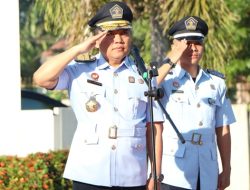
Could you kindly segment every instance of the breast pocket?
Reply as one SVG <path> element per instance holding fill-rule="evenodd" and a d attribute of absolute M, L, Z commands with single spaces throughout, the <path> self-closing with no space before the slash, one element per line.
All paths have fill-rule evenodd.
<path fill-rule="evenodd" d="M 186 110 L 190 110 L 190 105 L 189 100 L 185 93 L 174 93 L 170 95 L 168 104 L 167 105 L 167 110 L 171 110 L 170 112 L 172 119 L 176 122 L 180 122 L 184 120 L 184 116 L 186 115 Z M 179 126 L 182 123 L 178 123 Z"/>
<path fill-rule="evenodd" d="M 132 89 L 128 91 L 128 101 L 129 102 L 125 103 L 129 110 L 127 110 L 128 114 L 128 117 L 132 119 L 137 118 L 139 118 L 145 115 L 147 106 L 147 101 L 148 101 L 146 96 L 145 96 L 143 91 L 139 91 L 135 89 Z"/>
<path fill-rule="evenodd" d="M 172 94 L 170 96 L 170 102 L 177 104 L 176 103 L 184 104 L 188 104 L 189 102 L 187 94 L 183 91 L 182 90 L 178 90 L 180 91 L 172 92 Z"/>
<path fill-rule="evenodd" d="M 213 121 L 215 116 L 216 109 L 221 106 L 221 104 L 219 100 L 216 96 L 206 96 L 208 97 L 203 97 L 202 100 L 202 105 L 203 103 L 202 109 L 203 107 L 203 113 L 206 114 L 208 121 L 209 123 L 209 121 Z"/>

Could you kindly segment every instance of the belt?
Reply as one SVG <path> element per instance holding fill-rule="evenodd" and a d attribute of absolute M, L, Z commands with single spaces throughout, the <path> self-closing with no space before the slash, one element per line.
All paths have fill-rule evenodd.
<path fill-rule="evenodd" d="M 195 145 L 203 145 L 205 143 L 210 143 L 215 142 L 215 134 L 204 134 L 193 132 L 195 133 L 186 134 L 182 134 L 182 135 L 185 140 L 186 141 L 191 143 Z M 168 136 L 167 138 L 177 139 L 179 137 L 170 137 Z"/>
<path fill-rule="evenodd" d="M 117 126 L 113 126 L 109 128 L 109 138 L 114 139 L 116 139 L 118 137 L 136 137 L 145 136 L 146 134 L 146 127 L 134 128 L 131 129 L 119 128 Z"/>

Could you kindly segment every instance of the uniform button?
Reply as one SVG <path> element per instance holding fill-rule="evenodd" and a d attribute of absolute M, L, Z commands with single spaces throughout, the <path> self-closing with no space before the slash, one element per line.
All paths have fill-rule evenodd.
<path fill-rule="evenodd" d="M 136 147 L 137 150 L 141 150 L 142 149 L 142 145 L 140 144 L 139 143 Z"/>
<path fill-rule="evenodd" d="M 117 94 L 118 92 L 117 88 L 116 90 L 115 88 L 114 93 Z"/>
<path fill-rule="evenodd" d="M 203 124 L 203 122 L 201 120 L 199 123 L 199 126 L 202 126 Z"/>
<path fill-rule="evenodd" d="M 114 150 L 116 149 L 116 146 L 114 145 L 112 145 L 111 149 Z"/>
<path fill-rule="evenodd" d="M 117 112 L 118 110 L 118 108 L 114 107 L 114 111 Z"/>
<path fill-rule="evenodd" d="M 195 90 L 198 90 L 199 88 L 199 86 L 195 86 Z"/>
<path fill-rule="evenodd" d="M 118 76 L 118 73 L 116 73 L 112 74 L 116 77 Z"/>
<path fill-rule="evenodd" d="M 199 102 L 197 105 L 198 108 L 201 106 Z"/>

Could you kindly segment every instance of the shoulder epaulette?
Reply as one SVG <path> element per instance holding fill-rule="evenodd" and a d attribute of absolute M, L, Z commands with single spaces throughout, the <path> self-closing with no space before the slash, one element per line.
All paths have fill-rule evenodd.
<path fill-rule="evenodd" d="M 210 69 L 206 69 L 206 72 L 210 74 L 214 75 L 223 79 L 227 78 L 225 76 L 225 75 L 217 71 Z"/>

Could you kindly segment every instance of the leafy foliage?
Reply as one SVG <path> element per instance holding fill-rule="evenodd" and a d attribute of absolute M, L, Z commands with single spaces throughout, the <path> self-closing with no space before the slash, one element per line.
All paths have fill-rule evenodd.
<path fill-rule="evenodd" d="M 151 54 L 149 53 L 150 51 L 151 46 L 150 39 L 151 37 L 149 31 L 148 33 L 149 27 L 149 20 L 147 19 L 139 19 L 134 22 L 133 27 L 134 33 L 133 31 L 134 44 L 138 47 L 140 47 L 140 53 L 143 58 L 145 62 L 145 63 L 149 63 L 151 59 Z"/>
<path fill-rule="evenodd" d="M 236 40 L 237 40 L 235 45 L 240 49 L 240 50 L 236 56 L 230 61 L 229 65 L 226 69 L 228 75 L 227 76 L 230 82 L 231 86 L 235 86 L 234 85 L 237 81 L 242 82 L 250 82 L 250 75 L 249 77 L 250 69 L 250 53 L 249 55 L 250 47 L 250 34 L 249 36 L 250 30 L 250 0 L 227 0 L 227 3 L 231 11 L 233 11 L 239 15 L 241 16 L 240 22 L 236 23 L 236 27 L 238 31 L 237 33 Z"/>
<path fill-rule="evenodd" d="M 49 0 L 45 0 L 41 1 L 37 0 L 35 6 L 35 10 L 42 13 L 44 10 L 44 25 L 46 30 L 62 37 L 66 37 L 69 44 L 73 45 L 80 42 L 89 36 L 89 32 L 88 27 L 86 27 L 90 17 L 93 16 L 96 11 L 99 7 L 99 5 L 105 2 L 108 2 L 108 0 L 83 1 L 75 0 L 67 1 Z"/>
<path fill-rule="evenodd" d="M 237 33 L 238 32 L 235 27 L 235 23 L 239 22 L 239 17 L 228 9 L 225 1 L 217 1 L 197 0 L 191 1 L 181 0 L 177 1 L 171 0 L 167 0 L 160 6 L 163 11 L 161 19 L 161 23 L 163 27 L 163 31 L 166 32 L 173 23 L 178 20 L 186 16 L 191 15 L 198 16 L 202 18 L 207 22 L 209 29 L 208 35 L 205 43 L 206 51 L 204 55 L 202 61 L 202 66 L 207 67 L 215 68 L 219 70 L 224 71 L 224 67 L 232 57 L 234 57 L 239 50 L 238 46 L 235 46 Z"/>
<path fill-rule="evenodd" d="M 21 190 L 19 189 L 28 190 L 39 190 L 43 189 L 55 190 L 59 189 L 62 190 L 68 190 L 72 189 L 72 182 L 63 178 L 62 179 L 62 175 L 66 161 L 67 156 L 69 151 L 63 150 L 59 151 L 52 151 L 48 153 L 39 153 L 31 154 L 24 158 L 13 156 L 0 156 L 0 189 L 11 190 Z"/>
<path fill-rule="evenodd" d="M 20 23 L 20 51 L 21 71 L 21 75 L 23 84 L 28 85 L 29 88 L 32 84 L 32 76 L 34 72 L 40 65 L 40 57 L 42 51 L 47 49 L 53 43 L 54 43 L 56 38 L 46 31 L 44 29 L 43 24 L 44 20 L 42 16 L 38 15 L 38 12 L 33 9 L 34 5 L 34 1 L 30 0 L 23 0 L 19 1 Z"/>
<path fill-rule="evenodd" d="M 220 0 L 216 1 L 200 0 L 186 1 L 188 0 L 157 0 L 153 1 L 145 0 L 125 0 L 132 9 L 135 18 L 133 25 L 134 42 L 141 50 L 141 54 L 147 64 L 152 60 L 158 61 L 164 58 L 169 48 L 169 42 L 167 39 L 167 32 L 171 25 L 176 21 L 187 15 L 194 15 L 202 17 L 208 23 L 209 31 L 205 44 L 206 48 L 202 61 L 202 66 L 216 69 L 226 74 L 227 78 L 227 82 L 233 86 L 238 75 L 248 76 L 249 70 L 249 60 L 250 40 L 249 31 L 250 0 Z M 82 41 L 91 35 L 87 23 L 101 5 L 109 0 L 97 0 L 93 1 L 87 0 L 75 0 L 67 1 L 49 0 L 37 1 L 25 0 L 20 2 L 20 8 L 21 50 L 22 76 L 30 76 L 39 64 L 39 53 L 51 44 L 55 42 L 55 36 L 66 39 L 69 47 Z"/>

